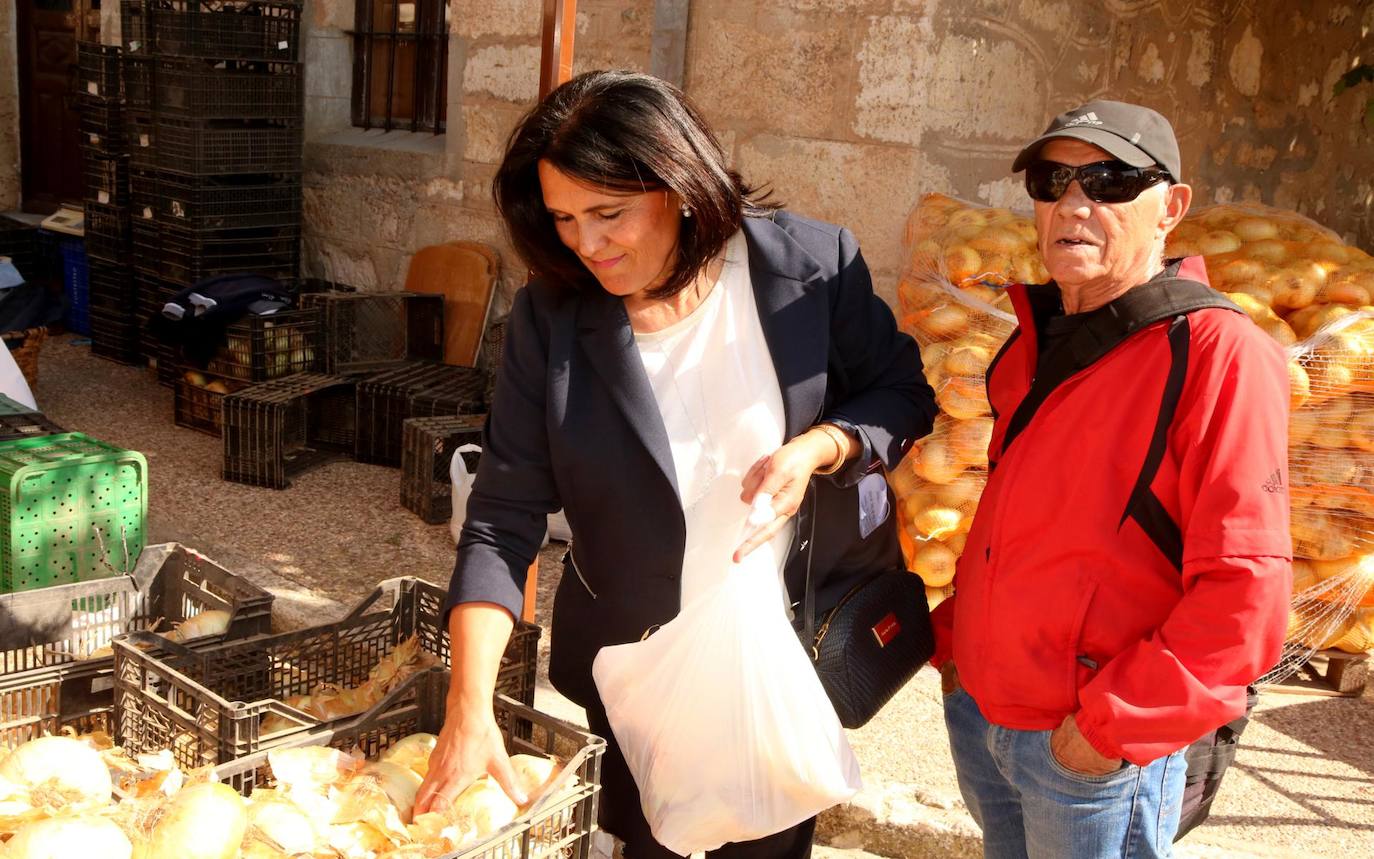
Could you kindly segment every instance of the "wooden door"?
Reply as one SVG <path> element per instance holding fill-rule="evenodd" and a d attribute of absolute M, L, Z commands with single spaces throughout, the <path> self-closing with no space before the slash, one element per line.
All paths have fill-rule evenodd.
<path fill-rule="evenodd" d="M 78 38 L 98 38 L 98 30 L 92 34 L 92 8 L 99 5 L 85 0 L 18 0 L 17 6 L 21 150 L 21 180 L 24 211 L 50 213 L 62 202 L 80 203 L 83 191 L 82 159 L 79 149 L 79 121 L 73 92 Z"/>

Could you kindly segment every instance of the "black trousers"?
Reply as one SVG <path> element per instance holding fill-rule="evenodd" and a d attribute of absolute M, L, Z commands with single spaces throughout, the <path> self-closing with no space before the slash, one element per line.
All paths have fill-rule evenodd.
<path fill-rule="evenodd" d="M 587 714 L 591 731 L 607 740 L 607 746 L 602 765 L 602 789 L 599 799 L 599 825 L 624 842 L 624 859 L 681 859 L 680 855 L 668 850 L 655 840 L 641 809 L 638 789 L 604 715 L 589 708 Z M 810 859 L 816 821 L 814 817 L 796 826 L 762 839 L 725 845 L 706 854 L 709 859 Z"/>

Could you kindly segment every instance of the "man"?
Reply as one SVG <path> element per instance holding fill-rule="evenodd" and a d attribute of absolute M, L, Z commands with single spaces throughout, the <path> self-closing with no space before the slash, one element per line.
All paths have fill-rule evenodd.
<path fill-rule="evenodd" d="M 934 613 L 947 721 L 962 794 L 982 829 L 987 857 L 1165 856 L 1178 826 L 1185 767 L 1181 749 L 1245 712 L 1247 686 L 1277 661 L 1284 636 L 1292 568 L 1287 487 L 1287 375 L 1282 350 L 1207 284 L 1202 259 L 1166 260 L 1164 239 L 1188 211 L 1192 190 L 1181 181 L 1179 149 L 1169 122 L 1153 110 L 1119 102 L 1095 101 L 1058 116 L 1014 161 L 1034 202 L 1038 246 L 1052 283 L 1009 288 L 1019 324 L 988 371 L 987 389 L 995 421 L 987 486 L 957 568 L 957 594 Z"/>

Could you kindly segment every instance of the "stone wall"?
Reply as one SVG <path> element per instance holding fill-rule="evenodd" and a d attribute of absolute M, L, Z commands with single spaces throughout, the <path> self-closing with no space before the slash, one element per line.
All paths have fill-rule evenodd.
<path fill-rule="evenodd" d="M 524 278 L 524 270 L 508 249 L 490 197 L 490 182 L 512 127 L 535 100 L 538 92 L 540 0 L 451 0 L 450 14 L 448 131 L 445 135 L 368 132 L 350 128 L 351 42 L 345 32 L 352 26 L 353 0 L 315 0 L 311 7 L 306 54 L 307 124 L 305 268 L 307 275 L 335 280 L 369 290 L 397 289 L 403 285 L 410 255 L 418 248 L 456 238 L 489 242 L 502 250 L 504 287 L 496 305 L 498 313 Z M 653 1 L 584 0 L 578 5 L 576 70 L 609 66 L 648 68 Z"/>
<path fill-rule="evenodd" d="M 0 4 L 0 211 L 15 209 L 19 205 L 21 188 L 19 168 L 20 153 L 19 136 L 19 110 L 17 81 L 18 67 L 17 63 L 16 6 L 13 2 Z"/>
<path fill-rule="evenodd" d="M 1305 211 L 1368 249 L 1374 249 L 1374 131 L 1360 122 L 1371 85 L 1333 98 L 1331 84 L 1353 61 L 1373 57 L 1374 4 L 1337 0 L 1296 4 L 1273 0 L 726 0 L 691 0 L 684 87 L 711 119 L 736 165 L 752 183 L 767 183 L 792 209 L 849 226 L 858 235 L 881 293 L 890 296 L 903 265 L 900 237 L 905 216 L 921 195 L 934 190 L 993 204 L 1029 204 L 1007 167 L 1021 143 L 1038 133 L 1052 114 L 1092 97 L 1112 97 L 1149 104 L 1172 118 L 1180 135 L 1186 174 L 1203 202 L 1259 200 Z M 417 247 L 455 237 L 490 241 L 507 252 L 490 200 L 490 180 L 507 134 L 537 94 L 539 0 L 450 0 L 449 129 L 446 136 L 366 133 L 348 129 L 351 0 L 313 0 L 308 48 L 307 271 L 371 289 L 399 288 L 409 256 Z M 649 67 L 654 0 L 579 2 L 576 68 Z M 506 253 L 506 295 L 524 279 L 521 266 Z"/>

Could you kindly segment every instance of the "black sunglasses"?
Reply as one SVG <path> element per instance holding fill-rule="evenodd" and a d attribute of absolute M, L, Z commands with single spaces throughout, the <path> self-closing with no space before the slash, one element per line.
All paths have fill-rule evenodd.
<path fill-rule="evenodd" d="M 1161 181 L 1171 180 L 1169 174 L 1156 166 L 1134 167 L 1119 161 L 1112 160 L 1092 163 L 1075 167 L 1051 161 L 1041 160 L 1030 163 L 1026 169 L 1025 186 L 1028 194 L 1034 200 L 1042 202 L 1054 202 L 1060 199 L 1073 181 L 1077 180 L 1086 196 L 1097 203 L 1124 203 L 1133 200 L 1146 189 Z"/>

